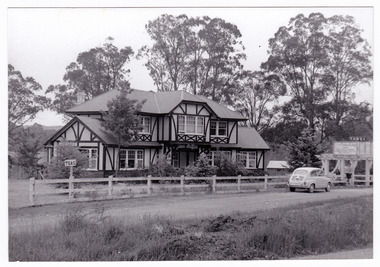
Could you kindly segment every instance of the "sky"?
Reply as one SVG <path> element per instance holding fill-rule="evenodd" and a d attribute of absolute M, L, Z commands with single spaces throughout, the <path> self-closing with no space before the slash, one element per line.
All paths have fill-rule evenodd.
<path fill-rule="evenodd" d="M 210 17 L 218 17 L 237 26 L 242 35 L 241 39 L 246 49 L 247 60 L 243 64 L 247 70 L 259 70 L 260 64 L 268 58 L 268 41 L 281 26 L 286 26 L 291 18 L 300 13 L 307 15 L 313 12 L 320 12 L 327 17 L 334 15 L 350 15 L 354 17 L 358 26 L 365 31 L 361 34 L 373 48 L 374 41 L 373 34 L 373 9 L 369 7 L 350 7 L 309 8 L 277 7 L 255 8 L 251 7 L 207 8 L 147 8 L 7 8 L 7 31 L 8 63 L 13 65 L 15 69 L 21 71 L 24 77 L 31 76 L 46 90 L 48 86 L 62 83 L 66 67 L 72 62 L 76 61 L 77 55 L 82 52 L 103 44 L 108 36 L 114 37 L 114 45 L 120 48 L 130 46 L 136 54 L 141 46 L 151 44 L 151 40 L 145 29 L 145 25 L 150 21 L 165 13 L 175 15 L 185 14 L 193 17 L 206 15 Z M 152 80 L 143 64 L 143 60 L 132 59 L 125 67 L 131 70 L 129 77 L 132 88 L 144 90 L 156 90 Z M 36 122 L 43 125 L 63 125 L 62 117 L 53 112 L 47 111 L 38 114 L 36 119 L 32 123 Z M 355 89 L 357 102 L 367 101 L 373 104 L 373 86 L 363 85 Z"/>

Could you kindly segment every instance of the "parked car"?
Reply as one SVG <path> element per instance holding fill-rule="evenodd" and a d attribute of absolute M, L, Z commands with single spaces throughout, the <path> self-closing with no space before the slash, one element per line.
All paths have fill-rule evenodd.
<path fill-rule="evenodd" d="M 325 189 L 328 193 L 331 189 L 332 183 L 330 178 L 325 176 L 323 170 L 319 168 L 309 167 L 303 167 L 301 168 L 297 168 L 292 174 L 289 180 L 288 185 L 291 192 L 293 192 L 297 189 L 307 189 L 311 193 L 313 193 L 315 189 Z"/>

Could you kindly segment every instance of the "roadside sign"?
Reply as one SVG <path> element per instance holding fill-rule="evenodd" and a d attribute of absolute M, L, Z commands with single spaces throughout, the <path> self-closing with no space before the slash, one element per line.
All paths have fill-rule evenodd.
<path fill-rule="evenodd" d="M 76 159 L 68 159 L 70 160 L 65 160 L 65 166 L 68 167 L 76 166 Z"/>

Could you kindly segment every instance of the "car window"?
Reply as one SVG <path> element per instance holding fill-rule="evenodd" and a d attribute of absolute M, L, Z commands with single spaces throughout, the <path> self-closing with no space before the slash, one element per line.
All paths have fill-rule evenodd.
<path fill-rule="evenodd" d="M 310 176 L 314 177 L 318 176 L 322 176 L 321 173 L 321 171 L 319 170 L 313 170 L 310 175 Z"/>
<path fill-rule="evenodd" d="M 309 172 L 306 170 L 295 170 L 293 174 L 300 175 L 305 175 Z"/>

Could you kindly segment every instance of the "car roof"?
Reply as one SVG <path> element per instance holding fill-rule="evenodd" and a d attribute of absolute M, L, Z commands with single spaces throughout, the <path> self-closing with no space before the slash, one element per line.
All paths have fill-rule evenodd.
<path fill-rule="evenodd" d="M 302 168 L 298 168 L 294 171 L 299 170 L 305 170 L 309 171 L 316 170 L 321 170 L 321 168 L 311 167 L 300 167 Z"/>

